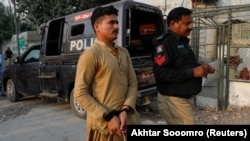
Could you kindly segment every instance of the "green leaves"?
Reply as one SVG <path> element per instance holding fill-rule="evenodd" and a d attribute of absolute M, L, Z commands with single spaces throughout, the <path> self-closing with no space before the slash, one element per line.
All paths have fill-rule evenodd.
<path fill-rule="evenodd" d="M 119 1 L 117 0 L 107 0 L 103 1 L 99 0 L 16 0 L 16 8 L 18 13 L 20 14 L 22 13 L 27 18 L 34 23 L 39 26 L 41 24 L 48 21 L 48 20 L 56 18 L 84 10 L 112 2 Z"/>
<path fill-rule="evenodd" d="M 3 40 L 8 39 L 11 37 L 13 28 L 12 17 L 11 13 L 8 13 L 11 11 L 8 11 L 8 7 L 5 7 L 1 1 L 0 4 L 0 44 L 1 44 Z"/>
<path fill-rule="evenodd" d="M 0 0 L 0 45 L 3 40 L 8 39 L 12 36 L 11 35 L 16 33 L 13 14 L 14 14 L 14 3 L 15 3 L 18 22 L 20 30 L 19 32 L 33 30 L 35 29 L 35 26 L 39 26 L 39 25 L 48 21 L 48 20 L 56 18 L 84 10 L 105 4 L 117 1 L 120 1 L 118 0 L 64 0 L 10 0 L 11 4 L 12 2 L 11 8 L 9 5 L 8 7 L 4 6 L 2 2 Z"/>

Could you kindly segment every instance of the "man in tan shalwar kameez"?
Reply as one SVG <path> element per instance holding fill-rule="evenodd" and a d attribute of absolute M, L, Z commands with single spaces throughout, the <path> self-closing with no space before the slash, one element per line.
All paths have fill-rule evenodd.
<path fill-rule="evenodd" d="M 136 100 L 138 83 L 136 77 L 132 64 L 130 56 L 127 50 L 114 44 L 114 41 L 117 37 L 119 28 L 117 17 L 119 11 L 112 6 L 106 7 L 97 7 L 92 14 L 91 21 L 97 38 L 92 46 L 81 54 L 78 62 L 76 76 L 75 80 L 74 95 L 75 100 L 87 111 L 87 134 L 86 141 L 107 141 L 110 134 L 113 136 L 113 141 L 118 141 L 123 140 L 123 136 L 126 135 L 126 125 L 131 124 L 139 124 L 138 114 L 135 108 L 135 104 Z"/>

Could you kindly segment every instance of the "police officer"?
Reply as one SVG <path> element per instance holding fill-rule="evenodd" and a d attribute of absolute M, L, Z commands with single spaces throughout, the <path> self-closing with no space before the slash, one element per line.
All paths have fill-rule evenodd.
<path fill-rule="evenodd" d="M 178 7 L 171 10 L 167 18 L 167 23 L 169 28 L 167 33 L 158 38 L 156 46 L 154 50 L 153 56 L 154 68 L 153 68 L 156 80 L 158 91 L 158 105 L 160 113 L 168 124 L 194 124 L 194 103 L 193 96 L 198 94 L 202 89 L 202 77 L 207 77 L 208 74 L 214 73 L 214 68 L 207 64 L 199 64 L 193 52 L 189 45 L 189 38 L 186 36 L 189 36 L 192 29 L 192 10 L 182 7 Z"/>

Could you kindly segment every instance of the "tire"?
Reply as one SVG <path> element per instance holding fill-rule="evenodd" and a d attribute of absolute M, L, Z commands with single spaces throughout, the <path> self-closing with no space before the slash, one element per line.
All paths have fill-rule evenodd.
<path fill-rule="evenodd" d="M 7 81 L 6 88 L 6 95 L 10 102 L 14 102 L 19 101 L 19 100 L 21 96 L 16 90 L 15 84 L 14 83 L 12 79 L 10 79 Z"/>
<path fill-rule="evenodd" d="M 73 91 L 75 90 L 72 89 L 70 96 L 70 104 L 71 108 L 76 116 L 82 119 L 85 119 L 86 121 L 87 113 L 82 107 L 81 107 L 79 103 L 75 101 L 74 96 L 73 97 L 74 92 Z"/>

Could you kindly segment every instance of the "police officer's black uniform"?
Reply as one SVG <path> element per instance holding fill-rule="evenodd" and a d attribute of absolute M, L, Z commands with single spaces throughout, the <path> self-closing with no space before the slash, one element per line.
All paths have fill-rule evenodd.
<path fill-rule="evenodd" d="M 202 88 L 202 78 L 194 78 L 194 73 L 192 69 L 200 65 L 197 60 L 193 52 L 189 46 L 189 39 L 186 37 L 181 37 L 169 30 L 167 33 L 158 38 L 155 50 L 154 49 L 153 56 L 154 68 L 153 68 L 158 90 L 160 94 L 170 96 L 175 96 L 183 98 L 190 98 L 194 95 L 198 94 Z"/>

